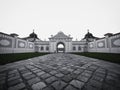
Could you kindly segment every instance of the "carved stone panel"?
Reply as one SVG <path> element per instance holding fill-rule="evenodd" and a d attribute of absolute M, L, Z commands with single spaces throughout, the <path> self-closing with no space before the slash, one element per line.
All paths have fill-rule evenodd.
<path fill-rule="evenodd" d="M 6 38 L 0 38 L 0 47 L 7 47 L 11 48 L 12 46 L 12 39 Z"/>
<path fill-rule="evenodd" d="M 105 48 L 105 41 L 101 41 L 97 42 L 97 47 L 100 48 Z"/>
<path fill-rule="evenodd" d="M 25 48 L 26 44 L 24 41 L 18 41 L 18 48 Z"/>
<path fill-rule="evenodd" d="M 89 46 L 89 48 L 94 48 L 94 44 L 92 43 L 90 43 Z"/>
<path fill-rule="evenodd" d="M 29 48 L 32 49 L 33 49 L 33 44 L 31 43 L 29 43 Z"/>
<path fill-rule="evenodd" d="M 111 47 L 120 47 L 120 37 L 118 38 L 111 39 Z"/>

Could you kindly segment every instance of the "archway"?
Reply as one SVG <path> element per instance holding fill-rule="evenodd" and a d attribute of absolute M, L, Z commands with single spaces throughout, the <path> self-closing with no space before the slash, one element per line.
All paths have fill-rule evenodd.
<path fill-rule="evenodd" d="M 57 50 L 56 48 L 58 54 L 60 52 L 63 53 L 65 52 L 65 47 L 64 43 L 60 42 L 57 44 Z"/>

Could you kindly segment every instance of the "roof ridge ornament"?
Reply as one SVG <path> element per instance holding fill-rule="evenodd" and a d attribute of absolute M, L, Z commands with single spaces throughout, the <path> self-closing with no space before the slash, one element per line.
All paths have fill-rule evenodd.
<path fill-rule="evenodd" d="M 34 30 L 33 28 L 33 32 L 34 34 Z"/>
<path fill-rule="evenodd" d="M 89 29 L 87 29 L 88 34 L 89 33 Z"/>

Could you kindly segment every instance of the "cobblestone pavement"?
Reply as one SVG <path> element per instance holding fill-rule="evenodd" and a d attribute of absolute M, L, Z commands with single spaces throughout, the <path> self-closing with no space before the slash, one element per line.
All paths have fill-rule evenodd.
<path fill-rule="evenodd" d="M 0 90 L 120 90 L 120 65 L 115 64 L 111 63 L 96 59 L 70 54 L 64 54 L 61 53 L 57 54 L 50 54 L 43 56 L 33 58 L 26 60 L 8 64 L 6 65 L 0 66 Z"/>

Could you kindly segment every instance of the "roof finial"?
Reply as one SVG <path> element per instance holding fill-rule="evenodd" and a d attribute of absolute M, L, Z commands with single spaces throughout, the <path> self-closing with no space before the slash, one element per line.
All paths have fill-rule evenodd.
<path fill-rule="evenodd" d="M 33 32 L 34 34 L 34 30 L 33 28 Z"/>
<path fill-rule="evenodd" d="M 89 34 L 89 29 L 87 29 L 87 30 Z"/>

